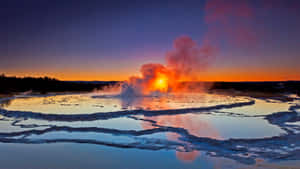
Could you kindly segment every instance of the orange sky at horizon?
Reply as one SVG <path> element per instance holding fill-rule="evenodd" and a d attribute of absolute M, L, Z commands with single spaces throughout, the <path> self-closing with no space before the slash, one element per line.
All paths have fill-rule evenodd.
<path fill-rule="evenodd" d="M 252 70 L 234 69 L 236 68 L 226 69 L 221 69 L 207 70 L 199 74 L 196 81 L 281 81 L 296 80 L 300 80 L 300 73 L 294 70 L 278 70 L 276 71 L 270 69 L 268 73 L 266 70 L 261 70 L 257 69 L 256 71 Z M 126 71 L 124 70 L 108 71 L 97 72 L 93 71 L 83 71 L 77 72 L 74 70 L 70 70 L 60 71 L 58 70 L 54 72 L 52 71 L 43 72 L 45 71 L 36 72 L 38 71 L 17 71 L 1 72 L 7 76 L 28 77 L 28 76 L 33 77 L 42 77 L 46 76 L 57 79 L 67 81 L 123 81 L 127 80 L 131 76 L 139 76 L 139 71 L 132 71 L 128 70 Z"/>

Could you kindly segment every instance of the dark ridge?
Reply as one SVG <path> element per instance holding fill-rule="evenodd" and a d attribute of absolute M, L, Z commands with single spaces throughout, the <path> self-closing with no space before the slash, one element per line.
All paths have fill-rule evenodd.
<path fill-rule="evenodd" d="M 259 92 L 275 94 L 278 93 L 292 93 L 296 94 L 300 97 L 300 81 L 284 81 L 280 82 L 273 81 L 275 82 L 215 82 L 210 89 L 211 90 L 234 90 L 242 92 Z"/>
<path fill-rule="evenodd" d="M 4 94 L 8 94 L 29 91 L 42 93 L 55 92 L 73 92 L 94 91 L 92 90 L 97 89 L 99 90 L 106 86 L 117 84 L 117 82 L 113 81 L 106 82 L 100 81 L 90 82 L 90 83 L 79 81 L 78 82 L 74 81 L 61 81 L 54 78 L 46 77 L 35 78 L 31 77 L 25 77 L 21 78 L 17 77 L 8 77 L 3 74 L 1 75 L 0 76 L 0 93 Z"/>

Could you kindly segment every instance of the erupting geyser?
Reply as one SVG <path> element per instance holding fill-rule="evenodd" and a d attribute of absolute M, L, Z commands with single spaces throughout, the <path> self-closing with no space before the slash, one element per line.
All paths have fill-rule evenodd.
<path fill-rule="evenodd" d="M 213 49 L 211 46 L 207 45 L 200 47 L 191 38 L 186 36 L 178 37 L 174 42 L 174 50 L 167 52 L 166 57 L 166 66 L 158 63 L 150 63 L 142 65 L 140 71 L 142 76 L 138 77 L 134 76 L 129 78 L 130 79 L 123 84 L 121 95 L 124 96 L 140 96 L 158 94 L 170 92 L 179 90 L 178 86 L 181 81 L 186 80 L 194 79 L 197 73 L 205 68 L 213 54 Z"/>

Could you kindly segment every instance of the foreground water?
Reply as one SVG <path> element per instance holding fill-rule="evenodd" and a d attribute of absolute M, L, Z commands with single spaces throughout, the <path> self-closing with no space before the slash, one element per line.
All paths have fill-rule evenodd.
<path fill-rule="evenodd" d="M 110 93 L 90 93 L 86 94 L 36 95 L 18 96 L 1 100 L 0 119 L 0 163 L 2 168 L 104 168 L 119 169 L 128 168 L 132 169 L 155 168 L 255 168 L 299 168 L 300 162 L 300 120 L 299 116 L 300 104 L 299 98 L 283 102 L 275 99 L 257 99 L 249 97 L 244 97 L 210 94 L 170 94 L 158 97 L 148 97 L 126 98 Z"/>

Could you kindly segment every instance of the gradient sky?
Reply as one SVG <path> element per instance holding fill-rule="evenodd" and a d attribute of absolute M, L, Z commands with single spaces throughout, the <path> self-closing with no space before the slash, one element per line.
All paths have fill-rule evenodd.
<path fill-rule="evenodd" d="M 0 73 L 19 76 L 49 76 L 64 80 L 124 80 L 133 75 L 138 75 L 141 64 L 152 62 L 165 63 L 165 52 L 172 50 L 173 41 L 178 37 L 184 35 L 189 36 L 200 44 L 203 42 L 204 38 L 209 38 L 208 34 L 213 28 L 205 19 L 205 7 L 209 0 L 173 0 L 167 1 L 159 0 L 24 0 L 2 0 L 0 9 Z M 246 41 L 235 43 L 223 28 L 218 28 L 218 35 L 209 40 L 219 49 L 212 63 L 199 75 L 199 79 L 207 81 L 247 81 L 300 80 L 300 4 L 298 0 L 240 0 L 246 2 L 253 9 L 254 14 L 245 21 L 247 26 L 255 35 L 255 41 L 250 42 Z M 230 29 L 235 33 L 241 23 L 230 23 L 225 30 Z M 232 4 L 234 7 L 234 1 L 229 0 Z"/>

